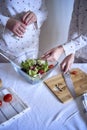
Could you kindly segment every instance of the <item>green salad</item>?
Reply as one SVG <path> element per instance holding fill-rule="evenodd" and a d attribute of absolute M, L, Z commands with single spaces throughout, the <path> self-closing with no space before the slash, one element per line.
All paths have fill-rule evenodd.
<path fill-rule="evenodd" d="M 21 66 L 22 70 L 30 76 L 36 78 L 34 77 L 40 76 L 41 78 L 41 75 L 45 73 L 50 69 L 54 67 L 54 65 L 52 64 L 49 65 L 47 61 L 39 59 L 28 59 L 24 61 L 22 61 Z"/>

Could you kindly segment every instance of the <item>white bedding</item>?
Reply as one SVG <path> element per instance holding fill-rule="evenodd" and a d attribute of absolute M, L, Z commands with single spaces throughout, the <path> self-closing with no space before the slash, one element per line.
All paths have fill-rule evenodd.
<path fill-rule="evenodd" d="M 0 78 L 2 79 L 4 88 L 5 87 L 12 87 L 16 92 L 22 99 L 25 102 L 32 108 L 19 118 L 15 120 L 12 122 L 8 121 L 7 125 L 3 126 L 0 126 L 0 130 L 87 130 L 87 114 L 83 112 L 83 107 L 81 97 L 78 97 L 76 100 L 70 101 L 64 104 L 57 100 L 57 99 L 45 85 L 43 82 L 37 83 L 39 84 L 33 85 L 29 84 L 25 79 L 15 72 L 15 71 L 11 65 L 12 64 L 6 63 L 0 63 Z M 79 68 L 86 72 L 87 72 L 87 64 L 75 64 L 71 67 L 74 68 Z M 57 73 L 57 71 L 53 70 L 49 76 L 51 76 Z M 57 69 L 58 71 L 58 68 Z"/>

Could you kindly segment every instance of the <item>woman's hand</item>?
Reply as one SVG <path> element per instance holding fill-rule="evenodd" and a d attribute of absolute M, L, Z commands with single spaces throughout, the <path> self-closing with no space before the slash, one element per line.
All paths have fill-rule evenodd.
<path fill-rule="evenodd" d="M 10 18 L 7 22 L 6 27 L 16 35 L 19 37 L 23 37 L 24 34 L 26 29 L 26 25 L 20 21 Z"/>
<path fill-rule="evenodd" d="M 61 68 L 64 73 L 65 73 L 69 70 L 70 70 L 72 63 L 73 65 L 74 59 L 74 54 L 71 54 L 69 55 L 64 59 L 60 65 Z"/>
<path fill-rule="evenodd" d="M 61 55 L 64 51 L 62 46 L 57 46 L 59 47 L 56 47 L 46 52 L 41 58 L 49 61 L 57 61 Z"/>
<path fill-rule="evenodd" d="M 24 24 L 29 25 L 37 21 L 37 17 L 36 16 L 33 12 L 29 11 L 25 13 L 22 19 L 22 21 Z"/>

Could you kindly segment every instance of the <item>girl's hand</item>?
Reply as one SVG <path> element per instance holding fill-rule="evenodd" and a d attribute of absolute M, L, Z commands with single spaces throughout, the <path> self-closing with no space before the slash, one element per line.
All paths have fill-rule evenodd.
<path fill-rule="evenodd" d="M 24 34 L 26 29 L 26 25 L 24 24 L 20 21 L 10 18 L 7 22 L 6 27 L 16 35 L 19 37 L 22 37 Z"/>
<path fill-rule="evenodd" d="M 56 47 L 46 52 L 41 58 L 49 61 L 57 61 L 61 55 L 64 51 L 62 46 L 57 46 L 59 47 Z"/>
<path fill-rule="evenodd" d="M 25 13 L 22 19 L 22 21 L 24 24 L 29 25 L 37 21 L 37 17 L 36 16 L 33 12 L 29 11 Z"/>
<path fill-rule="evenodd" d="M 70 70 L 72 63 L 73 65 L 74 59 L 74 54 L 71 54 L 69 55 L 64 59 L 60 65 L 61 68 L 64 73 L 65 73 L 69 70 Z"/>

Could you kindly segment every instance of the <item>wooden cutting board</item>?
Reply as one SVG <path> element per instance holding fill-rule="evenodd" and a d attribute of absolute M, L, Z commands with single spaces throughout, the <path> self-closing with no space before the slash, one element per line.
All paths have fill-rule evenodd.
<path fill-rule="evenodd" d="M 44 81 L 44 82 L 48 87 L 55 95 L 60 101 L 64 103 L 65 102 L 69 100 L 73 99 L 73 98 L 67 87 L 63 77 L 62 74 L 60 74 L 55 76 L 54 76 Z M 87 92 L 87 74 L 83 72 L 83 71 L 77 68 L 76 69 L 72 69 L 70 72 L 71 78 L 73 82 L 75 93 L 76 91 L 76 96 L 79 96 L 84 93 Z"/>

